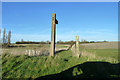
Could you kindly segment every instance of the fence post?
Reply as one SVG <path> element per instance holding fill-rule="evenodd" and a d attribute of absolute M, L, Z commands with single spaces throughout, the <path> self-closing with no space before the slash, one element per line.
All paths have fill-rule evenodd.
<path fill-rule="evenodd" d="M 76 36 L 76 55 L 79 59 L 80 50 L 79 52 L 79 36 Z"/>

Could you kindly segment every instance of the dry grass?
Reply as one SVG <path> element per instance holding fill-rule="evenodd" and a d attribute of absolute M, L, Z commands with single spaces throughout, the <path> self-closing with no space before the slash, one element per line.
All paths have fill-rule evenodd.
<path fill-rule="evenodd" d="M 9 53 L 15 55 L 22 55 L 26 54 L 24 55 L 35 56 L 48 56 L 50 51 L 50 45 L 48 44 L 11 44 L 18 47 L 8 48 L 3 48 L 2 50 L 2 54 L 7 53 Z M 63 50 L 67 50 L 68 49 L 70 45 L 57 44 L 55 50 L 56 51 Z M 25 47 L 20 47 L 19 46 L 23 46 Z"/>
<path fill-rule="evenodd" d="M 83 46 L 87 49 L 118 49 L 118 42 L 107 42 L 103 43 L 91 43 L 81 44 L 81 46 Z"/>
<path fill-rule="evenodd" d="M 34 56 L 38 55 L 39 56 L 44 55 L 48 55 L 49 53 L 49 48 L 43 47 L 39 48 L 16 48 L 6 49 L 2 49 L 2 54 L 7 53 L 15 55 L 23 55 L 26 54 L 24 55 Z"/>

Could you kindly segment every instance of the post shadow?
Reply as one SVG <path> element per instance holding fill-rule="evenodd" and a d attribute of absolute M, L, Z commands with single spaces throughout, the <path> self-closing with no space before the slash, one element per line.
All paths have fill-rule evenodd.
<path fill-rule="evenodd" d="M 55 74 L 48 75 L 36 78 L 36 80 L 40 79 L 47 80 L 53 80 L 62 79 L 60 80 L 67 79 L 90 79 L 88 78 L 92 79 L 90 78 L 95 79 L 93 78 L 98 79 L 116 79 L 120 78 L 120 63 L 114 64 L 112 64 L 108 62 L 85 62 L 85 63 L 74 66 L 66 70 L 59 73 Z M 77 69 L 79 72 L 81 69 L 82 73 L 83 74 L 80 74 L 76 73 L 76 76 L 73 76 L 73 72 L 74 68 L 78 68 Z"/>
<path fill-rule="evenodd" d="M 63 51 L 68 51 L 66 50 L 59 50 L 54 52 L 56 53 L 54 54 L 57 54 Z"/>

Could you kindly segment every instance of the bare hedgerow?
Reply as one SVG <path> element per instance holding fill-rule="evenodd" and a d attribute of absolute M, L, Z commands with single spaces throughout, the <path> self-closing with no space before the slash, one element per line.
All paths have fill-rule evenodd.
<path fill-rule="evenodd" d="M 45 47 L 41 48 L 40 52 L 40 56 L 48 56 L 49 54 L 49 49 L 47 48 L 43 48 Z"/>
<path fill-rule="evenodd" d="M 49 54 L 49 48 L 41 47 L 43 48 L 38 48 L 28 49 L 26 50 L 25 55 L 32 56 L 48 56 Z"/>

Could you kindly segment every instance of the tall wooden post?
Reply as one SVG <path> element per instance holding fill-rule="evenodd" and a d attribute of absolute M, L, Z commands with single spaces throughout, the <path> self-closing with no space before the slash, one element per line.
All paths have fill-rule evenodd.
<path fill-rule="evenodd" d="M 80 54 L 79 47 L 79 36 L 76 36 L 76 55 L 79 59 L 79 52 Z"/>
<path fill-rule="evenodd" d="M 50 56 L 54 56 L 55 52 L 55 34 L 56 24 L 58 24 L 58 21 L 56 19 L 56 14 L 54 12 L 52 15 L 52 24 L 51 37 L 51 41 L 50 52 Z"/>

